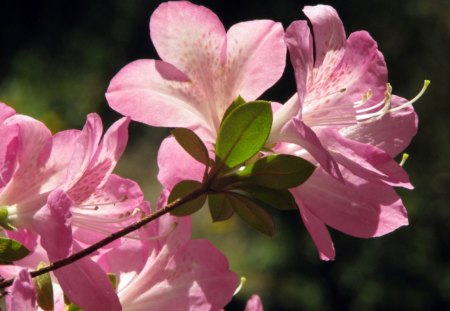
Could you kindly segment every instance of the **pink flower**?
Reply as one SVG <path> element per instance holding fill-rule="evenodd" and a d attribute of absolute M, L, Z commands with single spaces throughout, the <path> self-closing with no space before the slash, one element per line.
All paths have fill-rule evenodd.
<path fill-rule="evenodd" d="M 249 299 L 247 303 L 244 311 L 263 311 L 263 308 L 262 303 L 259 296 L 257 295 L 252 295 L 250 299 Z"/>
<path fill-rule="evenodd" d="M 391 89 L 387 82 L 387 69 L 382 55 L 378 50 L 375 41 L 364 31 L 352 33 L 347 40 L 341 20 L 335 10 L 328 6 L 319 5 L 314 7 L 305 7 L 304 12 L 312 23 L 314 34 L 313 38 L 306 21 L 297 21 L 291 24 L 286 32 L 286 39 L 297 81 L 297 94 L 275 113 L 272 137 L 273 142 L 286 141 L 275 148 L 276 152 L 295 154 L 322 165 L 320 160 L 304 143 L 305 129 L 312 129 L 315 135 L 314 140 L 319 141 L 339 169 L 342 181 L 330 176 L 326 167 L 319 166 L 311 178 L 301 186 L 291 190 L 295 197 L 305 224 L 319 250 L 322 259 L 334 259 L 335 251 L 326 225 L 354 236 L 368 238 L 386 234 L 408 223 L 405 207 L 391 186 L 413 188 L 406 173 L 392 158 L 409 144 L 417 129 L 417 119 L 411 105 L 416 99 L 409 101 L 391 95 Z"/>
<path fill-rule="evenodd" d="M 240 95 L 247 101 L 254 100 L 279 79 L 284 69 L 286 49 L 283 39 L 284 34 L 281 24 L 268 20 L 258 20 L 239 23 L 233 26 L 226 32 L 223 25 L 215 14 L 205 7 L 196 5 L 189 2 L 178 1 L 162 3 L 151 16 L 150 25 L 150 35 L 157 51 L 162 60 L 139 60 L 127 65 L 112 79 L 106 95 L 108 102 L 112 108 L 134 120 L 154 126 L 200 128 L 206 132 L 203 136 L 211 140 L 215 138 L 222 118 L 227 107 Z"/>
<path fill-rule="evenodd" d="M 36 299 L 36 295 L 31 277 L 26 269 L 21 269 L 14 281 L 9 293 L 6 297 L 6 302 L 8 310 L 27 311 L 31 311 L 35 310 Z"/>

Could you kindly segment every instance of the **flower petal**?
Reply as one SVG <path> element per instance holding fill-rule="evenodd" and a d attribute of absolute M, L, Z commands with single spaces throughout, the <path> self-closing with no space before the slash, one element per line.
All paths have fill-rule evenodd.
<path fill-rule="evenodd" d="M 346 37 L 343 25 L 335 9 L 330 6 L 322 5 L 318 5 L 316 6 L 308 6 L 304 7 L 303 11 L 310 21 L 313 27 L 315 51 L 316 51 L 315 60 L 315 67 L 319 67 L 324 63 L 332 63 L 339 58 L 339 52 L 345 45 Z"/>
<path fill-rule="evenodd" d="M 111 81 L 106 94 L 109 105 L 114 109 L 126 116 L 130 117 L 134 120 L 153 126 L 176 127 L 191 127 L 204 122 L 198 108 L 201 107 L 202 95 L 195 91 L 194 85 L 190 82 L 188 77 L 173 66 L 165 62 L 152 60 L 137 60 L 125 66 Z"/>
<path fill-rule="evenodd" d="M 393 186 L 398 186 L 412 189 L 413 187 L 410 182 L 407 174 L 399 164 L 391 158 L 388 154 L 381 150 L 368 144 L 360 143 L 346 138 L 333 129 L 323 129 L 319 134 L 320 140 L 330 151 L 334 159 L 340 164 L 348 169 L 354 174 L 364 179 L 378 183 L 382 183 Z"/>
<path fill-rule="evenodd" d="M 118 298 L 113 288 L 110 280 L 104 271 L 95 263 L 90 259 L 84 256 L 84 258 L 62 268 L 58 269 L 53 272 L 57 278 L 66 296 L 76 305 L 82 309 L 87 311 L 106 310 L 121 310 L 121 306 Z"/>
<path fill-rule="evenodd" d="M 26 269 L 22 269 L 18 275 L 15 279 L 11 288 L 11 292 L 6 296 L 6 302 L 8 310 L 27 311 L 32 311 L 36 310 L 36 295 L 32 279 L 30 275 Z"/>
<path fill-rule="evenodd" d="M 246 306 L 244 311 L 263 311 L 263 308 L 261 300 L 259 296 L 257 295 L 252 295 L 250 299 L 247 301 Z"/>
<path fill-rule="evenodd" d="M 0 103 L 0 123 L 3 123 L 4 120 L 11 116 L 15 114 L 15 110 L 7 105 L 1 102 Z"/>
<path fill-rule="evenodd" d="M 227 66 L 230 70 L 228 80 L 232 85 L 227 86 L 226 90 L 238 90 L 240 95 L 247 101 L 251 101 L 257 98 L 280 78 L 285 68 L 286 48 L 284 41 L 284 32 L 281 23 L 276 23 L 269 20 L 257 20 L 253 21 L 239 23 L 232 26 L 227 33 Z M 230 98 L 228 104 L 235 98 Z"/>
<path fill-rule="evenodd" d="M 217 15 L 210 10 L 202 6 L 196 5 L 186 1 L 178 1 L 176 2 L 166 2 L 159 5 L 152 15 L 150 21 L 150 36 L 157 51 L 162 60 L 173 65 L 180 70 L 188 75 L 190 79 L 197 81 L 205 76 L 205 71 L 210 70 L 220 63 L 225 63 L 223 51 L 226 46 L 226 34 L 223 26 Z"/>
<path fill-rule="evenodd" d="M 360 178 L 352 174 L 347 170 L 341 168 L 345 180 L 345 184 L 337 181 L 322 170 L 317 169 L 307 182 L 291 191 L 300 198 L 304 208 L 308 210 L 327 225 L 352 236 L 365 238 L 380 236 L 391 232 L 400 227 L 408 224 L 407 213 L 400 198 L 390 186 L 370 182 Z"/>
<path fill-rule="evenodd" d="M 281 136 L 285 142 L 293 143 L 306 149 L 315 160 L 320 164 L 322 168 L 340 181 L 342 177 L 337 164 L 334 159 L 330 156 L 329 152 L 325 149 L 314 131 L 297 118 L 295 118 L 290 122 L 281 130 Z"/>
<path fill-rule="evenodd" d="M 167 137 L 162 143 L 158 152 L 158 166 L 159 168 L 158 179 L 163 186 L 163 188 L 171 190 L 176 184 L 183 180 L 194 180 L 201 181 L 205 170 L 205 165 L 197 161 L 182 148 L 173 137 Z"/>
<path fill-rule="evenodd" d="M 378 120 L 374 120 L 370 122 L 366 122 L 343 129 L 343 134 L 349 138 L 364 143 L 372 145 L 381 149 L 388 153 L 391 157 L 395 157 L 409 145 L 413 137 L 416 135 L 418 126 L 418 120 L 417 115 L 412 107 L 406 107 L 405 109 L 391 113 L 386 114 Z M 394 107 L 406 101 L 406 100 L 393 95 L 392 102 Z"/>

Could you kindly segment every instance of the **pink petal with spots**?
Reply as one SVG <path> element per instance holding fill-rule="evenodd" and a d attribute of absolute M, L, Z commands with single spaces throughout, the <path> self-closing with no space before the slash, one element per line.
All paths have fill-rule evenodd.
<path fill-rule="evenodd" d="M 395 157 L 409 145 L 412 139 L 417 134 L 418 120 L 417 115 L 412 107 L 407 107 L 402 110 L 387 114 L 377 120 L 370 122 L 355 125 L 342 130 L 343 135 L 351 139 L 364 143 L 372 145 L 381 149 L 388 153 L 391 157 Z M 393 95 L 392 102 L 394 108 L 407 100 Z"/>
<path fill-rule="evenodd" d="M 87 116 L 86 122 L 75 144 L 68 172 L 66 188 L 69 188 L 80 179 L 87 169 L 98 147 L 101 137 L 103 129 L 102 122 L 99 116 L 94 113 L 92 113 Z"/>
<path fill-rule="evenodd" d="M 126 146 L 128 137 L 128 125 L 130 120 L 127 118 L 122 118 L 122 119 L 114 123 L 105 134 L 103 139 L 97 147 L 96 143 L 94 146 L 87 148 L 95 151 L 89 161 L 83 161 L 88 163 L 84 170 L 76 183 L 71 185 L 68 193 L 75 202 L 81 202 L 88 198 L 93 193 L 105 183 L 123 152 Z M 88 141 L 87 144 L 93 144 L 97 142 L 96 140 L 92 141 Z"/>
<path fill-rule="evenodd" d="M 14 174 L 11 178 L 0 194 L 0 202 L 7 205 L 12 204 L 38 196 L 41 193 L 40 188 L 46 181 L 48 171 L 44 171 L 45 164 L 49 157 L 51 151 L 52 141 L 52 137 L 50 132 L 44 124 L 27 116 L 19 115 L 13 115 L 4 122 L 5 126 L 18 127 L 18 141 L 13 143 L 18 145 L 14 146 L 17 152 L 16 157 L 17 164 Z"/>
<path fill-rule="evenodd" d="M 327 148 L 337 162 L 348 169 L 354 174 L 362 178 L 372 182 L 385 184 L 393 186 L 398 186 L 412 189 L 413 187 L 410 182 L 407 174 L 399 164 L 391 158 L 391 156 L 376 147 L 345 138 L 336 131 L 331 129 L 323 129 L 319 134 L 320 140 Z"/>
<path fill-rule="evenodd" d="M 23 311 L 32 311 L 36 310 L 36 295 L 32 279 L 30 275 L 26 269 L 22 269 L 16 277 L 10 290 L 11 291 L 6 297 L 6 302 L 8 310 Z"/>
<path fill-rule="evenodd" d="M 302 203 L 302 207 L 308 210 L 325 224 L 345 233 L 353 236 L 365 238 L 380 236 L 391 232 L 400 227 L 408 224 L 407 213 L 400 198 L 390 186 L 374 183 L 360 178 L 341 168 L 346 182 L 344 184 L 337 181 L 318 168 L 307 181 L 299 187 L 291 190 L 294 195 L 299 197 Z"/>
<path fill-rule="evenodd" d="M 294 69 L 298 97 L 297 102 L 298 111 L 297 113 L 298 117 L 301 117 L 301 107 L 306 96 L 307 92 L 306 86 L 307 86 L 308 75 L 312 70 L 314 64 L 313 51 L 313 42 L 309 27 L 308 26 L 306 21 L 295 21 L 287 28 L 285 41 L 289 50 L 291 63 Z"/>
<path fill-rule="evenodd" d="M 315 60 L 315 66 L 317 67 L 327 62 L 331 62 L 334 57 L 334 53 L 338 53 L 344 48 L 346 39 L 345 31 L 342 23 L 335 9 L 330 6 L 322 5 L 318 5 L 316 6 L 306 6 L 303 11 L 310 21 L 313 27 L 314 35 L 314 41 L 316 53 Z"/>
<path fill-rule="evenodd" d="M 250 299 L 248 300 L 245 308 L 244 311 L 263 311 L 263 306 L 260 297 L 257 295 L 252 295 Z"/>
<path fill-rule="evenodd" d="M 186 73 L 190 72 L 190 79 L 197 79 L 205 76 L 203 70 L 207 70 L 211 67 L 225 62 L 225 58 L 224 51 L 226 47 L 226 33 L 222 24 L 217 15 L 207 8 L 184 1 L 162 3 L 153 13 L 150 20 L 150 35 L 157 51 L 162 60 L 172 64 L 180 70 Z"/>

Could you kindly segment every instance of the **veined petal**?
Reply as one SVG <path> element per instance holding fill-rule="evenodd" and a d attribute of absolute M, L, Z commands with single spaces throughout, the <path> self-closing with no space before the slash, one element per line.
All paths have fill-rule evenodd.
<path fill-rule="evenodd" d="M 99 141 L 100 141 L 103 129 L 102 122 L 99 116 L 94 113 L 92 113 L 87 116 L 86 122 L 76 142 L 68 171 L 66 189 L 68 189 L 80 179 L 88 167 L 93 156 L 98 146 Z"/>
<path fill-rule="evenodd" d="M 383 183 L 388 185 L 404 187 L 409 189 L 413 188 L 406 173 L 401 166 L 386 153 L 376 147 L 345 138 L 336 131 L 332 129 L 324 129 L 319 132 L 319 136 L 322 143 L 325 144 L 335 160 L 340 164 L 348 169 L 354 174 L 364 179 L 378 183 Z"/>
<path fill-rule="evenodd" d="M 27 311 L 32 311 L 36 310 L 36 295 L 32 279 L 30 275 L 26 269 L 22 269 L 18 275 L 15 279 L 11 288 L 11 292 L 6 296 L 6 302 L 8 310 Z"/>
<path fill-rule="evenodd" d="M 125 66 L 111 81 L 106 94 L 106 97 L 110 106 L 117 111 L 137 121 L 153 126 L 176 127 L 191 127 L 205 122 L 199 109 L 204 96 L 200 90 L 196 89 L 194 85 L 187 76 L 172 65 L 161 61 L 149 60 L 138 60 Z"/>
<path fill-rule="evenodd" d="M 404 109 L 383 115 L 381 118 L 342 129 L 342 134 L 351 139 L 364 143 L 372 145 L 381 149 L 388 153 L 391 157 L 395 157 L 409 145 L 412 139 L 417 134 L 418 120 L 417 115 L 412 107 L 405 107 Z M 404 99 L 393 95 L 392 100 L 393 107 L 407 101 Z"/>
<path fill-rule="evenodd" d="M 341 168 L 346 182 L 341 184 L 322 170 L 317 169 L 309 179 L 305 183 L 291 191 L 300 198 L 304 208 L 306 208 L 319 219 L 329 226 L 352 236 L 366 238 L 380 236 L 391 232 L 400 227 L 408 224 L 407 213 L 400 198 L 390 186 L 374 183 L 360 178 Z"/>
<path fill-rule="evenodd" d="M 3 204 L 14 204 L 22 200 L 35 196 L 40 193 L 40 187 L 45 180 L 45 176 L 47 172 L 43 172 L 43 168 L 50 154 L 52 143 L 52 137 L 48 128 L 42 123 L 29 117 L 21 115 L 14 115 L 5 120 L 4 126 L 18 127 L 18 134 L 17 149 L 17 165 L 14 174 L 9 181 L 0 194 L 0 202 Z"/>
<path fill-rule="evenodd" d="M 285 68 L 286 48 L 284 41 L 284 32 L 281 24 L 268 20 L 257 20 L 255 21 L 244 22 L 233 25 L 227 32 L 227 66 L 229 69 L 228 82 L 231 84 L 224 90 L 238 90 L 240 95 L 247 101 L 255 100 L 257 98 L 280 78 Z M 230 104 L 233 99 L 229 97 L 226 105 Z M 233 92 L 229 95 L 234 96 Z"/>
<path fill-rule="evenodd" d="M 346 39 L 345 31 L 342 23 L 335 9 L 330 6 L 322 5 L 318 5 L 316 6 L 307 6 L 302 10 L 311 22 L 313 27 L 314 37 L 314 43 L 316 52 L 315 61 L 315 67 L 319 67 L 325 62 L 329 64 L 334 63 L 337 55 L 339 59 L 339 51 L 344 48 Z"/>
<path fill-rule="evenodd" d="M 314 215 L 306 206 L 307 205 L 302 202 L 301 195 L 296 194 L 298 193 L 294 190 L 291 191 L 294 196 L 299 207 L 300 212 L 303 222 L 311 237 L 318 251 L 319 255 L 322 260 L 335 260 L 335 250 L 330 234 L 323 221 Z"/>
<path fill-rule="evenodd" d="M 297 105 L 299 110 L 298 117 L 301 117 L 301 111 L 302 105 L 307 93 L 307 89 L 308 73 L 311 72 L 314 64 L 313 53 L 313 42 L 309 27 L 308 26 L 306 21 L 295 21 L 286 29 L 286 36 L 285 40 L 289 51 L 291 63 L 294 69 L 298 98 L 298 104 Z"/>
<path fill-rule="evenodd" d="M 191 80 L 200 80 L 205 77 L 205 72 L 210 70 L 226 60 L 224 52 L 226 48 L 226 34 L 223 25 L 215 13 L 208 9 L 202 6 L 196 5 L 186 1 L 179 1 L 175 2 L 166 2 L 159 5 L 152 15 L 150 21 L 150 36 L 157 51 L 162 60 L 173 65 L 183 72 L 187 74 Z"/>
<path fill-rule="evenodd" d="M 79 179 L 67 189 L 70 196 L 75 202 L 82 202 L 98 189 L 101 188 L 108 179 L 118 160 L 122 154 L 126 146 L 128 137 L 128 125 L 130 121 L 127 117 L 115 122 L 108 130 L 105 134 L 100 144 L 92 147 L 95 150 L 87 166 L 83 172 Z M 96 143 L 96 141 L 92 142 L 88 142 L 88 144 Z"/>
<path fill-rule="evenodd" d="M 128 287 L 131 292 L 126 289 L 119 291 L 119 296 L 123 306 L 124 310 L 148 310 L 149 306 L 155 311 L 164 310 L 182 310 L 186 309 L 199 310 L 220 310 L 230 300 L 238 283 L 238 278 L 229 268 L 226 258 L 206 240 L 192 240 L 183 246 L 174 251 L 168 261 L 154 262 L 141 272 Z"/>
<path fill-rule="evenodd" d="M 342 177 L 337 164 L 334 159 L 330 156 L 329 152 L 325 149 L 317 136 L 311 129 L 300 120 L 295 118 L 283 128 L 280 136 L 283 141 L 295 144 L 305 148 L 316 161 L 320 164 L 322 168 L 340 181 Z"/>
<path fill-rule="evenodd" d="M 47 252 L 50 260 L 55 261 L 67 257 L 70 253 L 72 249 L 72 245 L 71 214 L 70 209 L 73 205 L 73 202 L 67 194 L 63 190 L 55 189 L 48 197 L 47 204 L 43 207 L 34 215 L 32 229 L 41 236 L 41 243 L 43 247 Z"/>
<path fill-rule="evenodd" d="M 87 311 L 108 310 L 114 311 L 122 309 L 116 293 L 113 288 L 110 280 L 104 271 L 95 263 L 90 258 L 84 257 L 84 258 L 62 268 L 58 269 L 53 272 L 57 278 L 59 283 L 65 294 L 72 302 L 82 309 Z"/>

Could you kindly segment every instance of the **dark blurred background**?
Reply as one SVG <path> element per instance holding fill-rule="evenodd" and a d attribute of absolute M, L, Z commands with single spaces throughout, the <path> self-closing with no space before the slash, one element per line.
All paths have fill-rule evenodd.
<path fill-rule="evenodd" d="M 247 283 L 227 309 L 242 310 L 246 300 L 252 293 L 260 293 L 266 310 L 450 310 L 450 147 L 449 114 L 450 0 L 375 0 L 371 1 L 344 0 L 320 2 L 333 5 L 339 12 L 348 33 L 363 29 L 368 30 L 377 41 L 386 59 L 395 93 L 411 99 L 420 89 L 425 78 L 433 82 L 426 94 L 415 106 L 421 120 L 419 133 L 407 151 L 411 156 L 405 167 L 417 189 L 413 191 L 400 191 L 410 215 L 410 225 L 382 238 L 363 240 L 332 232 L 338 256 L 334 262 L 321 262 L 297 212 L 276 215 L 277 233 L 274 238 L 267 238 L 246 227 L 238 220 L 213 225 L 205 212 L 195 216 L 195 236 L 209 238 L 227 255 L 234 270 L 247 278 Z M 149 16 L 161 1 L 146 0 L 74 1 L 49 1 L 1 0 L 0 5 L 0 101 L 6 102 L 20 112 L 42 120 L 54 131 L 72 127 L 79 128 L 84 124 L 86 112 L 99 112 L 108 126 L 119 117 L 106 103 L 104 93 L 112 76 L 128 62 L 141 58 L 157 58 L 148 33 Z M 157 170 L 155 164 L 158 145 L 169 130 L 152 128 L 132 123 L 129 146 L 119 166 L 119 173 L 140 182 L 149 200 L 155 203 L 159 190 L 156 178 Z M 227 28 L 236 22 L 253 19 L 271 19 L 281 21 L 285 27 L 293 20 L 302 18 L 301 7 L 319 2 L 286 0 L 234 1 L 194 1 L 207 6 L 217 13 Z M 292 70 L 289 66 L 285 76 L 275 88 L 264 95 L 264 99 L 287 100 L 294 91 Z"/>

